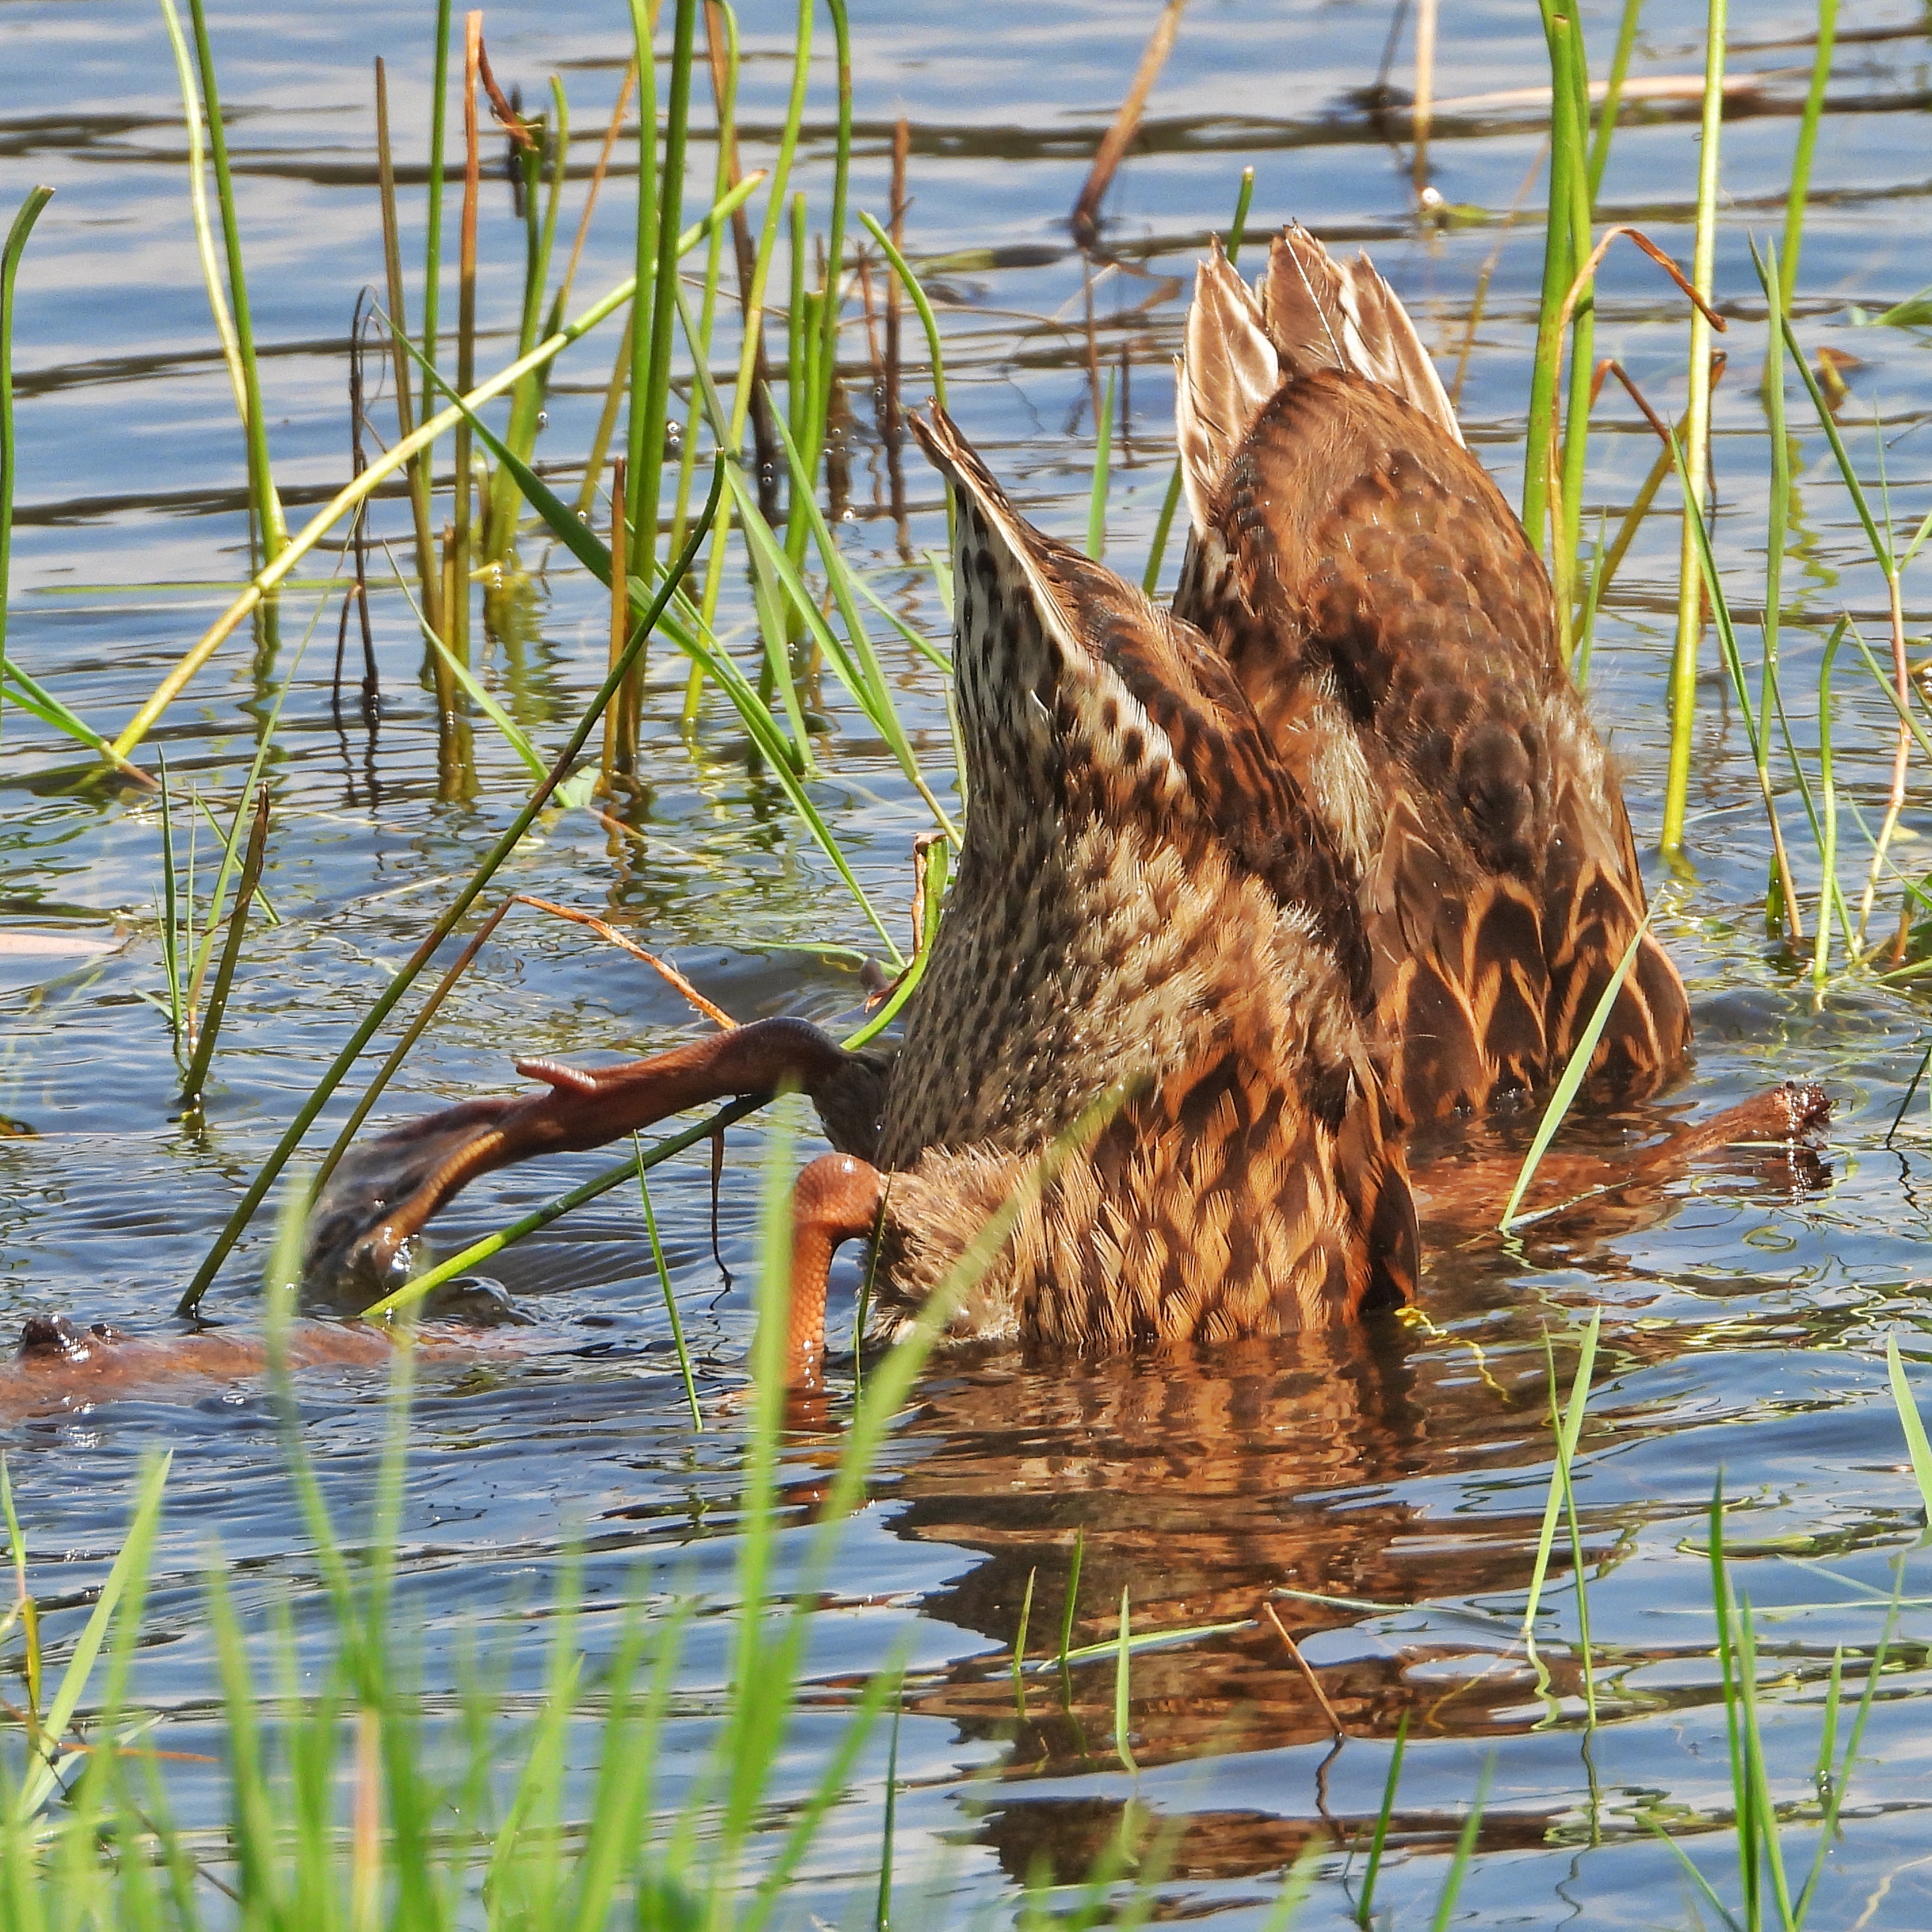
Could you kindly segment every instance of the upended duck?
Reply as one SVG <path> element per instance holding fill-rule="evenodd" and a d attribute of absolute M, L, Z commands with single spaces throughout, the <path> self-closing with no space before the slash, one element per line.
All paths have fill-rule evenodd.
<path fill-rule="evenodd" d="M 1409 317 L 1365 256 L 1344 267 L 1292 227 L 1251 291 L 1216 251 L 1199 271 L 1177 404 L 1192 538 L 1172 611 L 1020 517 L 943 409 L 914 422 L 922 447 L 956 490 L 954 656 L 969 798 L 956 876 L 899 1046 L 850 1052 L 802 1020 L 770 1018 L 634 1063 L 591 1070 L 520 1060 L 536 1096 L 475 1100 L 398 1127 L 351 1152 L 310 1220 L 310 1275 L 392 1282 L 428 1219 L 478 1175 L 539 1154 L 591 1148 L 698 1104 L 795 1088 L 812 1097 L 832 1145 L 796 1181 L 788 1377 L 808 1384 L 820 1372 L 828 1270 L 844 1241 L 876 1238 L 875 1324 L 887 1333 L 924 1303 L 1002 1209 L 1012 1225 L 950 1322 L 950 1333 L 1098 1349 L 1342 1327 L 1412 1299 L 1420 1269 L 1416 1208 L 1402 1148 L 1410 1126 L 1544 1086 L 1562 1069 L 1628 949 L 1638 952 L 1591 1061 L 1607 1090 L 1646 1093 L 1683 1071 L 1690 1034 L 1682 982 L 1653 938 L 1619 785 L 1557 655 L 1552 592 L 1539 557 L 1462 435 Z M 1696 1131 L 1696 1150 L 1736 1136 L 1797 1138 L 1822 1118 L 1816 1090 L 1784 1088 Z"/>

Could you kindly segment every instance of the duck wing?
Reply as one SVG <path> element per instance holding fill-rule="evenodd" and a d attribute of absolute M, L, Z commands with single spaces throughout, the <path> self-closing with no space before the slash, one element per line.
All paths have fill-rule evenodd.
<path fill-rule="evenodd" d="M 1553 602 L 1543 566 L 1489 475 L 1464 447 L 1412 326 L 1379 276 L 1332 263 L 1303 230 L 1277 241 L 1256 296 L 1216 256 L 1201 268 L 1177 406 L 1196 524 L 1174 606 L 1226 657 L 1267 734 L 1359 875 L 1382 1042 L 1408 1117 L 1429 1119 L 1553 1077 L 1643 921 L 1644 898 L 1619 788 L 1556 650 Z M 1660 947 L 1646 935 L 1594 1062 L 1628 1084 L 1652 1084 L 1681 1064 L 1689 1039 L 1683 990 Z M 1258 341 L 1264 338 L 1278 358 L 1276 387 L 1234 431 L 1258 392 Z"/>

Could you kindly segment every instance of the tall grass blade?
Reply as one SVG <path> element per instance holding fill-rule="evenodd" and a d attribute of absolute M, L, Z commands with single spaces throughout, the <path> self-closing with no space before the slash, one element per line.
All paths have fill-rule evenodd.
<path fill-rule="evenodd" d="M 246 404 L 243 425 L 246 442 L 250 496 L 265 561 L 273 563 L 287 544 L 288 532 L 271 472 L 266 420 L 226 137 L 203 0 L 188 0 L 224 246 L 230 303 Z"/>
<path fill-rule="evenodd" d="M 704 1427 L 703 1414 L 695 1386 L 694 1376 L 646 1177 L 646 1160 L 640 1135 L 632 1134 L 641 1202 L 654 1265 L 660 1283 L 681 1375 L 694 1430 L 701 1432 Z"/>
<path fill-rule="evenodd" d="M 1030 1568 L 1014 1641 L 1012 1658 L 1012 1672 L 1016 1718 L 1023 1723 L 1026 1716 L 1026 1696 L 1024 1678 L 1026 1648 L 1036 1582 L 1037 1577 L 1037 1566 Z"/>
<path fill-rule="evenodd" d="M 163 884 L 161 949 L 169 995 L 169 1010 L 173 1049 L 178 1057 L 184 1036 L 184 1011 L 181 967 L 180 916 L 174 848 L 172 801 L 165 756 L 160 759 Z"/>
<path fill-rule="evenodd" d="M 1087 542 L 1088 555 L 1098 561 L 1104 557 L 1113 423 L 1115 411 L 1115 372 L 1110 369 L 1106 382 L 1101 415 L 1096 426 L 1094 464 L 1090 505 Z"/>
<path fill-rule="evenodd" d="M 10 588 L 11 530 L 16 471 L 12 365 L 13 324 L 16 278 L 20 262 L 34 226 L 55 191 L 51 187 L 38 186 L 28 191 L 15 216 L 4 244 L 0 244 L 0 690 L 6 675 L 7 617 Z"/>
<path fill-rule="evenodd" d="M 885 1786 L 880 1877 L 874 1917 L 875 1932 L 890 1932 L 892 1898 L 894 1871 L 899 1733 L 903 1712 L 903 1693 L 896 1700 Z"/>
<path fill-rule="evenodd" d="M 1378 1812 L 1355 1915 L 1358 1923 L 1366 1929 L 1372 1924 L 1375 1892 L 1398 1791 L 1410 1715 L 1406 1709 L 1399 1718 L 1382 1801 Z"/>
<path fill-rule="evenodd" d="M 1647 911 L 1586 1024 L 1545 1108 L 1498 1224 L 1500 1232 L 1508 1234 L 1516 1223 L 1517 1211 L 1543 1157 L 1561 1126 L 1588 1072 L 1595 1048 L 1648 930 L 1654 908 Z"/>
<path fill-rule="evenodd" d="M 949 406 L 942 340 L 937 320 L 928 296 L 888 232 L 868 212 L 860 210 L 859 218 L 910 296 L 919 315 L 927 343 L 934 398 L 943 409 Z"/>
<path fill-rule="evenodd" d="M 1786 200 L 1786 216 L 1780 250 L 1778 278 L 1781 310 L 1787 313 L 1795 296 L 1811 170 L 1832 66 L 1837 21 L 1838 0 L 1818 0 L 1814 61 L 1794 152 L 1790 180 Z"/>
<path fill-rule="evenodd" d="M 1600 1328 L 1602 1310 L 1594 1310 L 1580 1348 L 1569 1401 L 1563 1414 L 1555 1446 L 1555 1466 L 1538 1540 L 1520 1632 L 1524 1640 L 1534 1641 L 1534 1623 L 1554 1540 L 1557 1522 L 1585 1416 Z"/>
<path fill-rule="evenodd" d="M 263 864 L 270 814 L 268 787 L 262 784 L 258 792 L 256 808 L 221 956 L 205 1015 L 200 1026 L 194 1054 L 182 1084 L 182 1106 L 188 1114 L 199 1114 L 207 1076 L 240 956 L 249 907 L 260 881 Z"/>
<path fill-rule="evenodd" d="M 1895 1330 L 1887 1336 L 1886 1353 L 1888 1382 L 1909 1450 L 1914 1477 L 1929 1522 L 1932 1524 L 1932 1444 L 1906 1379 Z"/>
<path fill-rule="evenodd" d="M 1118 1634 L 1116 1648 L 1114 1712 L 1115 1748 L 1121 1762 L 1130 1773 L 1138 1774 L 1139 1768 L 1132 1750 L 1129 1732 L 1131 1649 L 1130 1588 L 1124 1585 L 1120 1603 Z"/>
<path fill-rule="evenodd" d="M 149 1562 L 172 1456 L 170 1452 L 149 1462 L 143 1473 L 127 1535 L 71 1653 L 40 1727 L 41 1741 L 33 1768 L 24 1776 L 14 1798 L 13 1815 L 16 1824 L 24 1824 L 38 1814 L 59 1784 L 60 1743 L 80 1702 L 117 1606 L 136 1574 L 145 1573 Z"/>
<path fill-rule="evenodd" d="M 1486 1761 L 1458 1838 L 1449 1868 L 1444 1876 L 1431 1925 L 1431 1932 L 1447 1932 L 1454 1918 L 1456 1904 L 1474 1856 L 1494 1768 L 1493 1756 Z"/>

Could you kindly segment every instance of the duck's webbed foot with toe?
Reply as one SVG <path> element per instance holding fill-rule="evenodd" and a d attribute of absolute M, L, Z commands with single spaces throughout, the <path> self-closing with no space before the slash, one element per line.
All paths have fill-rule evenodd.
<path fill-rule="evenodd" d="M 547 1090 L 532 1096 L 475 1100 L 424 1117 L 356 1146 L 339 1164 L 311 1215 L 304 1253 L 304 1280 L 322 1289 L 349 1285 L 387 1290 L 407 1277 L 416 1234 L 463 1187 L 482 1174 L 541 1154 L 592 1150 L 688 1108 L 728 1099 L 801 1089 L 813 1098 L 836 1144 L 869 1154 L 883 1085 L 883 1056 L 848 1052 L 820 1030 L 801 1020 L 779 1017 L 753 1023 L 645 1060 L 586 1070 L 539 1058 L 517 1061 L 519 1072 L 544 1082 Z"/>

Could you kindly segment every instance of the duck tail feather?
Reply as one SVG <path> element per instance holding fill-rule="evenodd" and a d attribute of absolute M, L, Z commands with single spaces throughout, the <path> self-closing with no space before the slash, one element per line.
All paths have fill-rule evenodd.
<path fill-rule="evenodd" d="M 1271 244 L 1268 263 L 1256 280 L 1262 322 L 1288 371 L 1298 376 L 1324 368 L 1339 369 L 1374 380 L 1400 396 L 1460 443 L 1464 441 L 1452 404 L 1408 313 L 1365 253 L 1346 264 L 1334 260 L 1317 238 L 1299 224 L 1289 225 Z"/>
<path fill-rule="evenodd" d="M 1197 271 L 1196 291 L 1186 320 L 1184 356 L 1177 365 L 1176 406 L 1177 434 L 1192 526 L 1197 535 L 1207 529 L 1210 500 L 1249 428 L 1281 385 L 1280 362 L 1262 324 L 1259 304 L 1214 242 Z"/>

